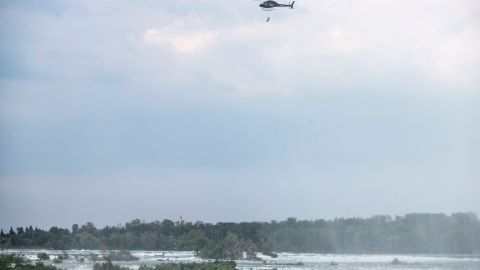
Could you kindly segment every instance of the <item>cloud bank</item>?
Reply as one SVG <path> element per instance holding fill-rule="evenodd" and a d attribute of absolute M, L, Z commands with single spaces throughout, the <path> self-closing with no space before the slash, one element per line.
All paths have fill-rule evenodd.
<path fill-rule="evenodd" d="M 479 85 L 480 53 L 480 5 L 475 0 L 363 1 L 298 1 L 294 10 L 284 9 L 266 13 L 253 1 L 66 1 L 11 1 L 0 4 L 0 204 L 1 226 L 39 224 L 46 226 L 95 221 L 102 224 L 113 224 L 137 217 L 151 219 L 173 218 L 182 213 L 191 218 L 209 221 L 230 220 L 266 220 L 291 216 L 305 218 L 402 213 L 415 211 L 444 212 L 472 210 L 478 212 L 480 133 Z M 60 206 L 55 214 L 45 214 L 42 210 Z M 137 203 L 123 204 L 126 196 Z M 92 211 L 102 201 L 102 211 Z M 109 194 L 109 202 L 104 202 L 104 194 Z"/>

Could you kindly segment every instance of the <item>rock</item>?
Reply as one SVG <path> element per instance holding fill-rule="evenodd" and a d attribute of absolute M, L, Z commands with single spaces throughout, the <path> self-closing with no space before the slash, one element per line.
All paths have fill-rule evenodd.
<path fill-rule="evenodd" d="M 266 252 L 262 252 L 263 255 L 268 256 L 273 258 L 277 258 L 278 256 L 279 255 L 273 252 L 268 252 L 268 251 Z"/>
<path fill-rule="evenodd" d="M 401 264 L 400 260 L 398 258 L 394 258 L 391 263 L 393 265 L 397 265 Z"/>

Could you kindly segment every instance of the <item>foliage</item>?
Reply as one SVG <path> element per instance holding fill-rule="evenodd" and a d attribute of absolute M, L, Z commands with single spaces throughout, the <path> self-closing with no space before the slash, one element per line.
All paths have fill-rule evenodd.
<path fill-rule="evenodd" d="M 40 260 L 49 260 L 50 258 L 48 254 L 44 252 L 39 253 L 37 254 L 37 258 Z"/>
<path fill-rule="evenodd" d="M 95 262 L 99 260 L 99 255 L 94 253 L 90 253 L 89 256 L 90 261 Z"/>
<path fill-rule="evenodd" d="M 118 265 L 113 265 L 111 261 L 109 260 L 107 260 L 107 262 L 100 264 L 101 263 L 96 263 L 93 268 L 93 270 L 130 270 L 130 269 L 126 267 L 122 267 Z"/>
<path fill-rule="evenodd" d="M 111 261 L 135 261 L 140 259 L 132 255 L 129 251 L 125 250 L 121 250 L 119 251 L 109 251 L 108 254 L 104 254 L 103 256 L 106 260 Z"/>
<path fill-rule="evenodd" d="M 20 256 L 12 254 L 13 255 L 0 255 L 0 269 L 5 270 L 57 270 L 59 269 L 53 266 L 47 266 L 42 263 L 40 263 L 32 264 L 31 262 Z"/>
<path fill-rule="evenodd" d="M 172 263 L 157 265 L 154 267 L 144 265 L 140 266 L 139 270 L 235 270 L 236 264 L 232 261 L 214 261 L 216 262 L 204 263 L 199 263 L 177 264 Z"/>
<path fill-rule="evenodd" d="M 85 258 L 81 256 L 77 255 L 74 255 L 75 261 L 82 263 L 85 261 Z"/>
<path fill-rule="evenodd" d="M 0 237 L 0 251 L 3 253 L 4 250 L 8 248 L 8 242 L 9 244 L 8 238 L 7 240 L 5 233 L 4 235 L 3 230 L 1 230 Z"/>
<path fill-rule="evenodd" d="M 251 239 L 240 239 L 236 234 L 231 232 L 227 232 L 225 239 L 221 241 L 216 243 L 212 243 L 203 247 L 198 253 L 199 256 L 205 258 L 220 259 L 235 260 L 243 258 L 243 253 L 245 252 L 248 259 L 257 259 L 255 252 L 256 246 Z"/>
<path fill-rule="evenodd" d="M 63 260 L 65 260 L 69 258 L 69 256 L 67 252 L 68 251 L 63 250 L 62 253 L 63 254 L 58 255 L 58 259 Z"/>
<path fill-rule="evenodd" d="M 291 218 L 284 221 L 261 222 L 221 223 L 214 224 L 198 222 L 174 222 L 167 220 L 146 223 L 137 219 L 120 226 L 97 229 L 92 222 L 81 226 L 73 225 L 71 231 L 53 226 L 48 232 L 31 226 L 3 233 L 3 245 L 13 248 L 43 248 L 135 250 L 195 250 L 199 256 L 216 259 L 237 259 L 242 257 L 245 252 L 249 258 L 255 258 L 255 252 L 309 252 L 332 253 L 410 253 L 423 254 L 476 254 L 480 253 L 480 222 L 474 213 L 456 213 L 451 215 L 439 214 L 410 214 L 403 216 L 376 216 L 369 218 L 339 218 L 332 220 L 301 221 Z"/>

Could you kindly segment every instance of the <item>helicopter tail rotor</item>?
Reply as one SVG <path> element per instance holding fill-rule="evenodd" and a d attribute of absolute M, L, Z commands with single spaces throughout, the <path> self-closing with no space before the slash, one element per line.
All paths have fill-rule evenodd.
<path fill-rule="evenodd" d="M 295 1 L 293 1 L 290 5 L 289 3 L 289 8 L 292 9 L 294 8 Z"/>

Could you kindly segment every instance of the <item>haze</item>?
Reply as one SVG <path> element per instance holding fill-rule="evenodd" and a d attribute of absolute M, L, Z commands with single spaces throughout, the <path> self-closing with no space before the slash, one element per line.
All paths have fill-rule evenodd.
<path fill-rule="evenodd" d="M 189 221 L 266 221 L 291 217 L 307 219 L 429 212 L 480 211 L 480 19 L 480 3 L 475 0 L 359 0 L 299 0 L 293 10 L 287 9 L 266 13 L 252 0 L 68 1 L 21 1 L 0 2 L 0 228 L 31 225 L 42 227 L 63 226 L 91 221 L 98 226 L 113 225 L 136 218 L 147 220 L 177 219 L 180 214 Z"/>

